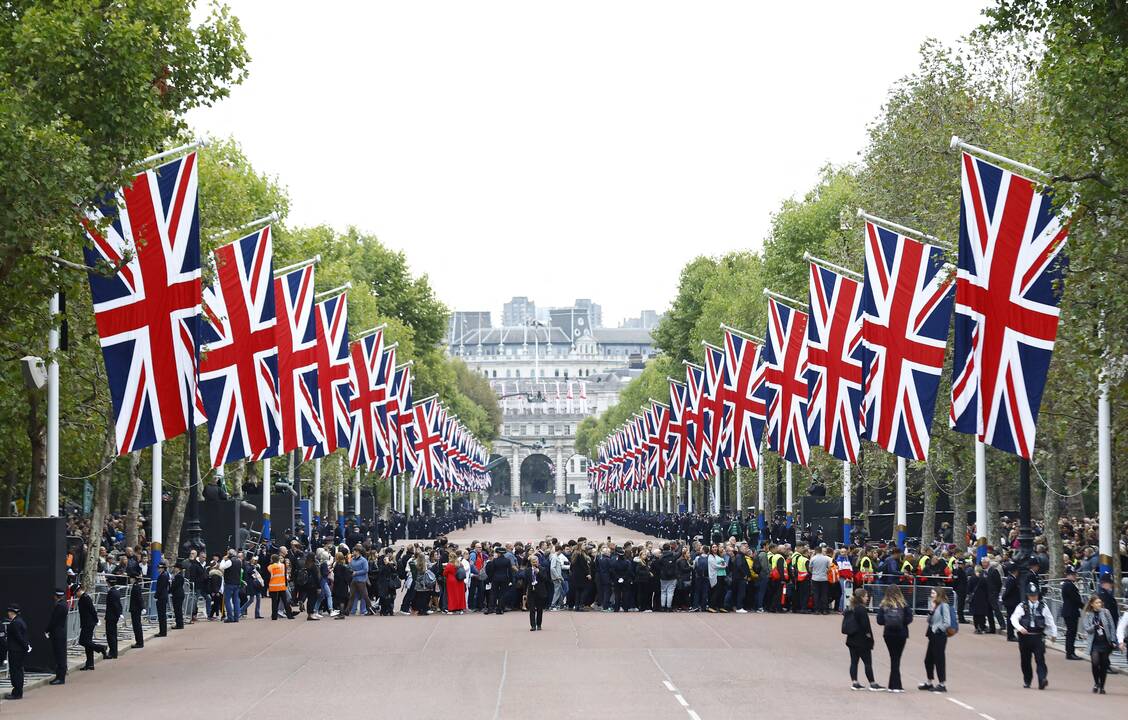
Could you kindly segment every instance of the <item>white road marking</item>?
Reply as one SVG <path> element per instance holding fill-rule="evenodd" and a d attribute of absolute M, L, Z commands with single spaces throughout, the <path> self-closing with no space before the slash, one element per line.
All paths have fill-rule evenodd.
<path fill-rule="evenodd" d="M 681 694 L 675 694 L 674 696 L 677 701 L 684 707 L 688 708 L 688 704 Z"/>
<path fill-rule="evenodd" d="M 694 711 L 691 709 L 687 709 L 687 712 L 691 719 L 692 720 L 701 720 L 700 716 Z"/>
<path fill-rule="evenodd" d="M 672 692 L 676 692 L 676 689 L 669 680 L 664 680 L 663 683 L 668 690 Z"/>
<path fill-rule="evenodd" d="M 965 709 L 972 711 L 974 711 L 973 707 L 954 698 L 948 697 L 947 699 L 952 702 Z"/>
<path fill-rule="evenodd" d="M 508 650 L 506 650 L 503 657 L 503 666 L 496 699 L 495 707 L 494 720 L 500 717 L 500 706 L 501 706 L 503 690 L 506 679 L 507 672 Z"/>
<path fill-rule="evenodd" d="M 674 697 L 687 712 L 691 720 L 701 720 L 700 716 L 690 708 L 688 703 L 682 695 L 678 693 L 676 688 L 673 684 L 671 678 L 658 661 L 651 649 L 648 648 L 648 654 L 656 666 L 666 679 L 662 683 L 670 692 L 674 693 Z"/>
<path fill-rule="evenodd" d="M 985 713 L 980 712 L 979 715 L 986 720 L 995 720 L 995 718 Z"/>

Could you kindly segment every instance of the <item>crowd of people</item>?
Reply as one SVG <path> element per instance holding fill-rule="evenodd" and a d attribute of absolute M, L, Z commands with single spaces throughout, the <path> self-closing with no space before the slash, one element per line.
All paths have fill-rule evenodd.
<path fill-rule="evenodd" d="M 176 630 L 196 621 L 240 622 L 249 619 L 344 619 L 369 616 L 528 612 L 530 632 L 541 629 L 545 611 L 843 614 L 842 629 L 850 655 L 851 688 L 860 689 L 857 665 L 862 664 L 871 690 L 901 691 L 900 660 L 913 619 L 925 615 L 927 691 L 946 691 L 945 645 L 970 615 L 975 634 L 1004 633 L 1019 645 L 1024 684 L 1047 687 L 1043 640 L 1059 636 L 1054 613 L 1048 610 L 1041 582 L 1049 561 L 1042 545 L 1026 563 L 1012 562 L 1013 550 L 1005 547 L 978 560 L 944 541 L 907 550 L 885 543 L 832 547 L 808 529 L 771 525 L 760 542 L 758 526 L 738 516 L 672 515 L 602 508 L 582 515 L 599 526 L 609 521 L 667 540 L 637 543 L 579 538 L 562 542 L 553 537 L 527 543 L 451 542 L 440 532 L 434 541 L 403 543 L 381 535 L 382 526 L 362 521 L 304 529 L 249 549 L 230 548 L 219 554 L 193 550 L 188 557 L 161 568 L 146 592 L 147 550 L 119 546 L 108 531 L 101 546 L 98 584 L 109 586 L 105 608 L 106 645 L 93 642 L 99 616 L 85 589 L 77 583 L 59 594 L 60 607 L 78 606 L 88 669 L 97 654 L 116 658 L 122 591 L 127 592 L 136 648 L 144 647 L 141 614 L 156 612 L 161 636 L 166 635 L 169 606 Z M 1093 667 L 1094 692 L 1103 692 L 1111 653 L 1124 645 L 1128 614 L 1119 615 L 1113 579 L 1103 576 L 1100 590 L 1085 600 L 1076 584 L 1080 567 L 1071 567 L 1061 590 L 1066 654 L 1074 660 L 1080 632 Z M 876 684 L 873 669 L 874 630 L 871 619 L 880 627 L 891 665 L 887 687 Z M 433 522 L 434 528 L 465 528 L 486 517 L 469 511 Z M 18 637 L 19 608 L 15 608 L 7 637 Z M 56 682 L 65 682 L 65 660 Z"/>

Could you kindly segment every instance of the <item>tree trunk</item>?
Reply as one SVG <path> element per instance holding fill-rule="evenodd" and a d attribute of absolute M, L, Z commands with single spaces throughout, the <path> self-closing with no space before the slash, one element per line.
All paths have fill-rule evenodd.
<path fill-rule="evenodd" d="M 933 478 L 929 476 L 927 467 L 922 474 L 923 509 L 922 513 L 921 542 L 922 547 L 931 543 L 936 537 L 936 521 L 937 489 Z"/>
<path fill-rule="evenodd" d="M 1049 487 L 1044 494 L 1044 536 L 1047 547 L 1047 553 L 1049 557 L 1048 577 L 1055 578 L 1064 577 L 1063 543 L 1059 530 L 1058 522 L 1060 515 L 1061 500 L 1058 495 L 1050 491 L 1063 487 L 1064 483 L 1059 482 L 1059 469 L 1067 464 L 1060 461 L 1057 450 L 1049 454 L 1049 459 L 1047 463 L 1047 476 L 1046 481 Z"/>
<path fill-rule="evenodd" d="M 140 451 L 134 451 L 129 457 L 129 467 L 130 489 L 127 502 L 124 534 L 126 547 L 136 547 L 138 543 L 138 533 L 140 522 L 140 506 L 143 488 L 140 470 L 141 455 Z"/>
<path fill-rule="evenodd" d="M 107 422 L 107 429 L 103 448 L 102 463 L 103 469 L 97 476 L 87 541 L 88 555 L 82 578 L 83 585 L 88 588 L 93 588 L 97 574 L 102 536 L 106 519 L 108 515 L 113 469 L 112 461 L 116 452 L 115 427 L 114 421 L 111 417 Z"/>
<path fill-rule="evenodd" d="M 967 480 L 962 462 L 959 458 L 959 448 L 953 454 L 953 468 L 949 493 L 953 512 L 952 530 L 953 534 L 953 541 L 957 549 L 967 551 L 969 546 L 968 541 Z"/>
<path fill-rule="evenodd" d="M 31 452 L 31 484 L 28 507 L 25 515 L 29 517 L 42 517 L 46 515 L 45 497 L 46 489 L 46 455 L 45 426 L 39 412 L 40 400 L 40 392 L 36 390 L 27 390 L 28 411 L 26 431 L 28 436 Z"/>
<path fill-rule="evenodd" d="M 0 490 L 0 517 L 9 517 L 11 514 L 11 505 L 17 481 L 17 474 L 14 468 L 10 466 L 5 474 L 5 478 L 3 486 Z"/>
<path fill-rule="evenodd" d="M 180 539 L 190 488 L 190 455 L 189 450 L 190 444 L 185 436 L 183 440 L 184 450 L 181 481 L 177 490 L 168 524 L 163 550 L 166 556 L 171 552 L 175 558 L 180 559 Z"/>
<path fill-rule="evenodd" d="M 987 489 L 986 493 L 987 517 L 986 527 L 984 535 L 987 539 L 988 546 L 993 548 L 998 554 L 1007 548 L 999 546 L 999 491 L 998 484 L 992 482 L 988 473 Z"/>

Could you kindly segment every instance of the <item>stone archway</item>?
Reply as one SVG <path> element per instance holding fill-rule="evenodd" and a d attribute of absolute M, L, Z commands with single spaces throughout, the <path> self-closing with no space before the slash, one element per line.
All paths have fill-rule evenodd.
<path fill-rule="evenodd" d="M 492 482 L 488 492 L 492 502 L 508 505 L 511 491 L 512 469 L 510 460 L 502 455 L 494 454 L 489 457 L 489 465 Z"/>
<path fill-rule="evenodd" d="M 539 453 L 535 453 L 528 456 L 521 462 L 520 471 L 520 479 L 521 499 L 522 503 L 535 503 L 552 504 L 554 500 L 556 469 L 551 459 L 546 455 Z"/>

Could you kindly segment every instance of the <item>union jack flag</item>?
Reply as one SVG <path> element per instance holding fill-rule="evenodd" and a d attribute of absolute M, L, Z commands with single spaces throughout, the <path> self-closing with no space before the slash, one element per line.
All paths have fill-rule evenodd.
<path fill-rule="evenodd" d="M 437 488 L 443 483 L 442 470 L 446 463 L 446 457 L 442 447 L 442 427 L 440 423 L 440 408 L 436 399 L 430 398 L 414 406 L 416 438 L 414 448 L 416 456 L 416 466 L 412 481 L 414 487 Z"/>
<path fill-rule="evenodd" d="M 397 367 L 392 389 L 390 403 L 394 407 L 390 414 L 394 414 L 394 428 L 396 435 L 397 460 L 392 474 L 414 472 L 415 455 L 413 451 L 415 430 L 412 394 L 412 376 L 410 363 Z"/>
<path fill-rule="evenodd" d="M 317 340 L 316 358 L 317 362 L 321 415 L 325 432 L 323 442 L 306 448 L 305 461 L 325 456 L 349 445 L 350 427 L 349 403 L 351 396 L 349 385 L 349 345 L 347 324 L 347 293 L 340 293 L 315 304 Z"/>
<path fill-rule="evenodd" d="M 1038 192 L 1033 181 L 965 153 L 962 157 L 962 183 L 959 255 L 956 288 L 955 352 L 950 423 L 957 432 L 975 433 L 980 440 L 999 449 L 1030 459 L 1033 451 L 1037 420 L 1057 331 L 1065 243 L 1069 228 L 1049 194 Z"/>
<path fill-rule="evenodd" d="M 670 419 L 668 433 L 668 455 L 667 464 L 671 471 L 677 475 L 688 479 L 691 475 L 691 470 L 695 462 L 692 445 L 688 433 L 687 419 L 688 403 L 688 389 L 686 384 L 670 379 Z"/>
<path fill-rule="evenodd" d="M 765 367 L 761 360 L 761 349 L 756 343 L 726 329 L 724 343 L 726 372 L 725 399 L 731 416 L 732 458 L 736 465 L 752 468 L 757 468 L 760 461 L 760 449 L 764 431 L 766 412 L 763 391 Z"/>
<path fill-rule="evenodd" d="M 375 383 L 379 398 L 374 404 L 377 419 L 376 434 L 376 455 L 369 471 L 378 471 L 385 477 L 390 477 L 390 465 L 394 464 L 397 449 L 394 445 L 398 420 L 393 418 L 390 413 L 392 398 L 391 393 L 395 375 L 397 342 L 386 346 L 378 368 Z"/>
<path fill-rule="evenodd" d="M 651 483 L 656 482 L 661 486 L 665 485 L 666 478 L 669 473 L 668 458 L 669 453 L 670 407 L 656 401 L 652 401 L 652 406 L 646 415 L 648 424 L 647 473 Z"/>
<path fill-rule="evenodd" d="M 686 375 L 687 401 L 685 418 L 687 437 L 692 449 L 694 460 L 692 470 L 695 478 L 706 480 L 714 476 L 714 466 L 707 446 L 709 430 L 707 426 L 711 416 L 708 411 L 707 382 L 704 368 L 690 363 L 686 363 Z"/>
<path fill-rule="evenodd" d="M 308 447 L 323 443 L 325 435 L 321 411 L 318 378 L 316 322 L 313 310 L 314 280 L 314 266 L 311 264 L 274 279 L 274 291 L 277 320 L 275 330 L 278 352 L 279 391 L 282 426 L 282 438 L 280 454 L 288 453 L 299 447 Z"/>
<path fill-rule="evenodd" d="M 111 200 L 107 198 L 83 223 L 92 247 L 84 248 L 97 327 L 105 363 L 115 421 L 117 454 L 125 454 L 177 436 L 205 419 L 196 383 L 201 289 L 201 274 L 197 194 L 197 155 L 192 153 L 139 174 Z M 95 270 L 104 262 L 118 269 L 110 278 Z"/>
<path fill-rule="evenodd" d="M 806 328 L 808 321 L 808 315 L 769 298 L 766 342 L 762 352 L 765 365 L 765 397 L 767 409 L 768 448 L 791 462 L 806 465 L 810 456 L 806 427 L 808 389 L 806 380 L 807 364 Z"/>
<path fill-rule="evenodd" d="M 201 328 L 200 390 L 208 420 L 210 457 L 213 468 L 246 458 L 257 460 L 276 455 L 280 439 L 278 380 L 278 354 L 275 336 L 275 307 L 273 289 L 272 242 L 270 228 L 266 227 L 239 240 L 214 250 L 217 284 L 204 290 L 203 306 L 209 322 Z"/>
<path fill-rule="evenodd" d="M 808 388 L 808 440 L 811 445 L 821 446 L 838 459 L 856 463 L 860 446 L 859 427 L 862 399 L 862 343 L 861 284 L 857 281 L 811 263 L 809 293 L 809 320 L 807 328 L 808 360 L 807 382 Z"/>
<path fill-rule="evenodd" d="M 731 407 L 726 403 L 726 387 L 731 385 L 724 349 L 706 343 L 705 348 L 705 381 L 704 400 L 706 413 L 704 449 L 714 468 L 719 467 L 730 468 L 734 467 L 732 453 L 733 432 Z"/>
<path fill-rule="evenodd" d="M 922 243 L 867 221 L 865 228 L 865 281 L 863 287 L 863 347 L 862 358 L 864 386 L 862 437 L 901 457 L 922 461 L 928 457 L 930 434 L 952 310 L 952 283 L 940 248 Z"/>
<path fill-rule="evenodd" d="M 377 405 L 385 401 L 384 389 L 377 385 L 381 362 L 384 354 L 383 332 L 379 330 L 350 344 L 350 373 L 349 377 L 350 399 L 350 425 L 349 454 L 350 466 L 354 468 L 374 468 L 378 451 L 377 434 L 380 430 L 376 410 Z"/>

